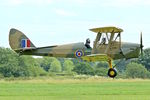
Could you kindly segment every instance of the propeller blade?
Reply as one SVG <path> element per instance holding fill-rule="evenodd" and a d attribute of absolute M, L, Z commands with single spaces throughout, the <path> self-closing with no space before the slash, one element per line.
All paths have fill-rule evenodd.
<path fill-rule="evenodd" d="M 143 43 L 142 33 L 141 31 L 140 41 L 140 45 L 141 55 L 143 55 L 143 46 L 144 48 Z"/>

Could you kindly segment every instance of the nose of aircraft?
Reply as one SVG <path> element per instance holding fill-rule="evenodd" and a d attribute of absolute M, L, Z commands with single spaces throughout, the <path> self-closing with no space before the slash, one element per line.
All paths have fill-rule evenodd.
<path fill-rule="evenodd" d="M 141 55 L 143 55 L 143 46 L 144 48 L 143 44 L 142 33 L 141 31 L 140 38 L 140 44 L 134 43 L 122 43 L 122 48 L 121 49 L 124 55 L 127 59 L 134 58 L 138 58 L 141 52 Z"/>
<path fill-rule="evenodd" d="M 126 58 L 127 59 L 134 58 L 138 58 L 140 53 L 140 44 L 132 43 L 122 43 L 122 48 L 121 49 L 123 53 Z"/>

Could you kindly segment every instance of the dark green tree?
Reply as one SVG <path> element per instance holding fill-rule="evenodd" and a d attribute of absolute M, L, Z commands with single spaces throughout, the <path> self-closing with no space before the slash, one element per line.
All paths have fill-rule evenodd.
<path fill-rule="evenodd" d="M 108 68 L 101 67 L 103 68 L 95 68 L 95 75 L 102 76 L 107 76 Z"/>
<path fill-rule="evenodd" d="M 13 76 L 15 77 L 22 76 L 21 70 L 22 70 L 19 65 L 19 58 L 17 54 L 11 50 L 7 48 L 0 48 L 0 73 L 3 74 L 4 77 L 8 77 Z"/>
<path fill-rule="evenodd" d="M 21 56 L 20 59 L 19 65 L 22 69 L 23 67 L 23 74 L 26 76 L 35 76 L 33 77 L 37 76 L 41 76 L 46 75 L 46 73 L 43 68 L 41 68 L 39 64 L 36 60 L 36 59 L 30 56 Z"/>
<path fill-rule="evenodd" d="M 85 62 L 81 62 L 79 63 L 74 67 L 73 71 L 74 71 L 79 74 L 92 75 L 94 75 L 94 68 L 90 66 L 90 64 Z"/>
<path fill-rule="evenodd" d="M 60 63 L 58 59 L 57 61 L 56 57 L 52 62 L 50 66 L 49 72 L 57 72 L 57 73 L 62 71 L 62 68 Z"/>
<path fill-rule="evenodd" d="M 64 65 L 63 67 L 64 63 L 64 62 L 66 58 L 57 58 L 61 64 L 62 68 L 63 71 L 64 69 Z"/>
<path fill-rule="evenodd" d="M 51 57 L 43 57 L 40 62 L 40 65 L 44 70 L 48 71 L 50 69 L 51 65 L 51 63 L 57 58 Z"/>
<path fill-rule="evenodd" d="M 102 61 L 97 63 L 96 68 L 103 68 L 101 67 L 105 68 L 108 68 L 108 64 L 109 63 Z"/>
<path fill-rule="evenodd" d="M 125 70 L 127 78 L 145 78 L 149 77 L 149 73 L 146 68 L 142 65 L 134 62 L 132 62 L 128 64 L 126 68 L 126 72 Z"/>
<path fill-rule="evenodd" d="M 138 60 L 138 62 L 145 66 L 147 69 L 148 70 L 150 71 L 150 49 L 145 49 L 144 52 L 143 56 L 141 55 Z"/>
<path fill-rule="evenodd" d="M 73 68 L 75 67 L 72 61 L 70 60 L 65 60 L 64 62 L 64 66 L 63 64 L 64 68 L 63 71 L 68 73 L 72 72 Z"/>

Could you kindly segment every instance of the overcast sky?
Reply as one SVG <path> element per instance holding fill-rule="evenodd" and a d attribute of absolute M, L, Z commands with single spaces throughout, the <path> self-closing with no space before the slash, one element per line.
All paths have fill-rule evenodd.
<path fill-rule="evenodd" d="M 121 27 L 124 31 L 122 34 L 122 41 L 126 41 L 130 42 L 139 43 L 140 36 L 140 32 L 143 31 L 143 36 L 144 44 L 145 48 L 150 47 L 150 36 L 149 32 L 150 28 L 150 0 L 1 0 L 0 7 L 0 46 L 5 47 L 9 47 L 8 38 L 9 31 L 11 28 L 15 28 L 21 31 L 27 35 L 36 46 L 45 46 L 63 44 L 79 42 L 85 42 L 85 38 L 89 38 L 94 41 L 96 34 L 87 30 L 95 27 L 112 26 Z"/>

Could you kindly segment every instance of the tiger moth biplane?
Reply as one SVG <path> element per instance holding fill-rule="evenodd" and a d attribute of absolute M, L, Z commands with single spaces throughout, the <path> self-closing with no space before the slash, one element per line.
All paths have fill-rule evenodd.
<path fill-rule="evenodd" d="M 85 61 L 93 62 L 98 61 L 107 61 L 109 66 L 108 75 L 109 77 L 114 78 L 117 74 L 117 72 L 112 64 L 112 60 L 122 59 L 125 58 L 125 59 L 138 58 L 140 54 L 140 50 L 142 53 L 143 49 L 142 38 L 142 33 L 141 36 L 141 42 L 140 44 L 134 43 L 125 42 L 121 42 L 121 34 L 123 31 L 123 29 L 115 27 L 99 27 L 101 28 L 96 28 L 90 29 L 90 31 L 95 32 L 97 35 L 95 40 L 93 44 L 93 48 L 91 48 L 90 43 L 90 39 L 88 38 L 84 44 L 84 42 L 74 43 L 62 45 L 58 45 L 42 47 L 36 47 L 30 40 L 27 36 L 20 31 L 16 29 L 12 28 L 9 33 L 9 42 L 10 46 L 14 51 L 20 55 L 28 55 L 45 56 L 56 57 L 73 58 L 77 58 L 81 59 Z"/>

